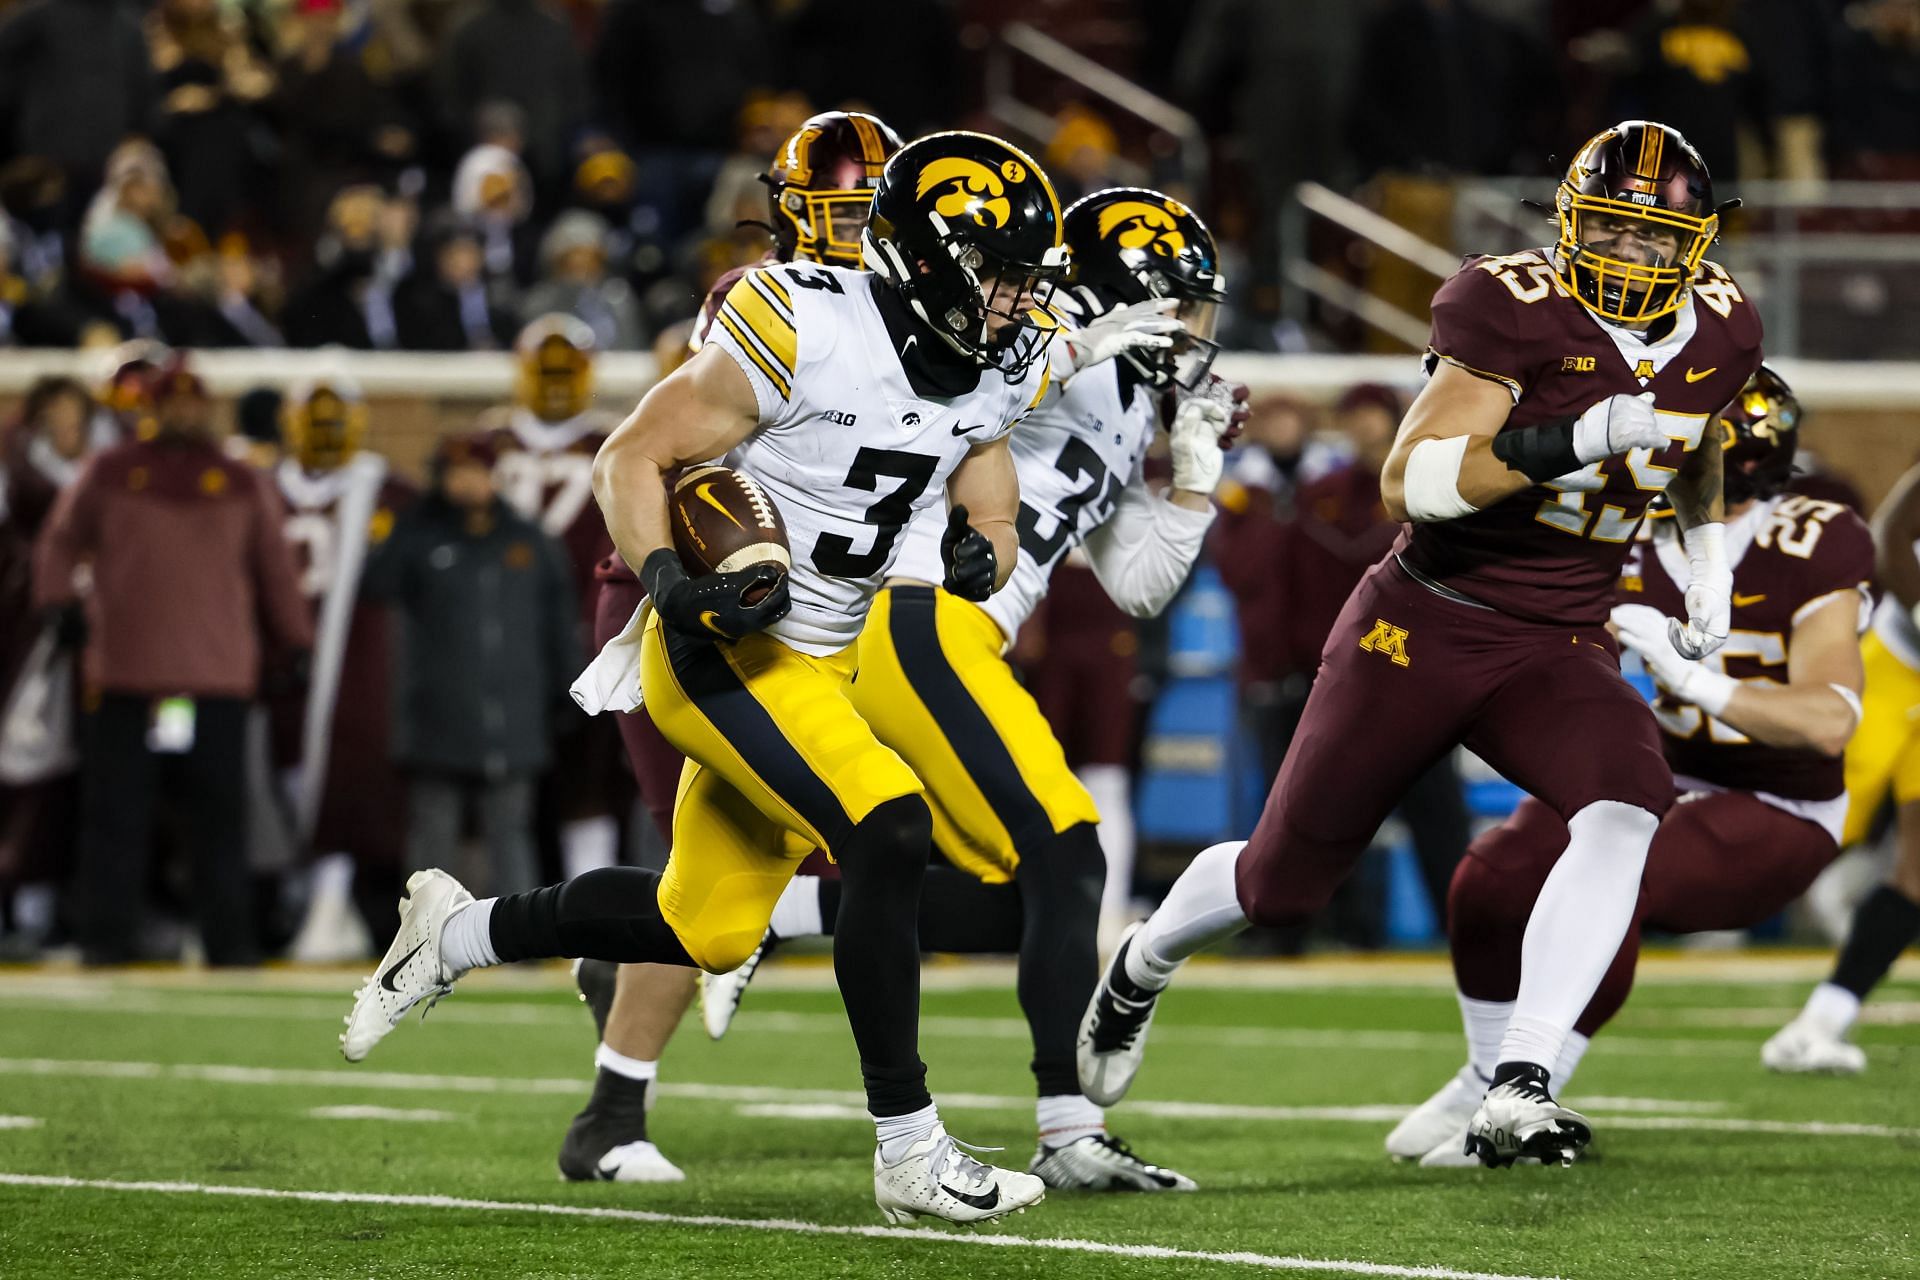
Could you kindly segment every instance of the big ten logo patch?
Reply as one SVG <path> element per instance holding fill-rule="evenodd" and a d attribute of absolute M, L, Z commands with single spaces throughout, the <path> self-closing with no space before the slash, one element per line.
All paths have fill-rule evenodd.
<path fill-rule="evenodd" d="M 1590 355 L 1568 355 L 1563 357 L 1562 372 L 1583 373 L 1590 373 L 1595 371 L 1597 367 L 1597 358 Z"/>
<path fill-rule="evenodd" d="M 1359 647 L 1364 650 L 1382 655 L 1398 666 L 1405 667 L 1411 665 L 1406 646 L 1409 633 L 1406 629 L 1392 625 L 1383 619 L 1376 619 L 1370 631 L 1359 640 Z"/>

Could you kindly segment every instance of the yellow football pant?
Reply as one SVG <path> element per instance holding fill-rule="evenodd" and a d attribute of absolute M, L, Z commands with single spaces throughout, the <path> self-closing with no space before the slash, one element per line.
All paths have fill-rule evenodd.
<path fill-rule="evenodd" d="M 1098 823 L 1098 809 L 1068 766 L 1062 748 L 1037 705 L 1002 656 L 1005 641 L 996 622 L 976 605 L 931 587 L 893 587 L 879 593 L 857 645 L 858 675 L 850 690 L 853 707 L 881 740 L 898 752 L 924 784 L 932 813 L 935 845 L 957 866 L 990 884 L 1011 880 L 1021 852 L 1080 822 Z"/>
<path fill-rule="evenodd" d="M 1864 840 L 1890 792 L 1898 806 L 1920 799 L 1920 672 L 1904 664 L 1875 633 L 1869 632 L 1861 644 L 1865 677 L 1862 718 L 1845 752 L 1845 781 L 1849 802 L 1842 847 Z"/>
<path fill-rule="evenodd" d="M 764 634 L 715 645 L 678 635 L 655 615 L 646 623 L 641 651 L 641 683 L 646 708 L 666 739 L 688 757 L 675 800 L 672 852 L 658 892 L 662 914 L 694 961 L 713 973 L 736 968 L 759 944 L 777 901 L 801 859 L 815 846 L 832 853 L 862 819 L 888 800 L 920 793 L 920 781 L 895 752 L 882 744 L 848 697 L 854 666 L 853 646 L 825 658 L 803 654 Z"/>

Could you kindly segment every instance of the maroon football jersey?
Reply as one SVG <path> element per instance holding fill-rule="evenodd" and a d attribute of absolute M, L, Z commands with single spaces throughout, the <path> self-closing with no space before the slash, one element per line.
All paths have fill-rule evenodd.
<path fill-rule="evenodd" d="M 1524 490 L 1464 519 L 1410 525 L 1395 547 L 1417 573 L 1515 617 L 1548 624 L 1593 625 L 1605 620 L 1622 560 L 1650 501 L 1666 488 L 1684 454 L 1701 444 L 1712 416 L 1733 399 L 1761 360 L 1761 319 L 1731 278 L 1716 263 L 1704 262 L 1689 298 L 1664 336 L 1655 341 L 1598 320 L 1564 289 L 1553 274 L 1549 248 L 1502 257 L 1473 257 L 1433 297 L 1431 340 L 1425 359 L 1429 373 L 1443 360 L 1506 386 L 1516 402 L 1503 431 L 1576 415 L 1611 395 L 1651 393 L 1676 442 L 1660 450 L 1636 449 Z"/>
<path fill-rule="evenodd" d="M 1728 526 L 1729 555 L 1735 558 L 1730 635 L 1726 643 L 1704 662 L 1736 679 L 1787 682 L 1794 626 L 1809 610 L 1839 594 L 1856 604 L 1864 627 L 1875 551 L 1867 524 L 1841 504 L 1790 493 L 1758 504 Z M 1844 791 L 1843 761 L 1813 751 L 1763 745 L 1663 692 L 1655 706 L 1672 772 L 1725 788 L 1766 793 L 1796 800 L 1828 800 Z M 1619 601 L 1649 605 L 1674 618 L 1685 619 L 1686 557 L 1671 529 L 1663 527 L 1636 542 L 1621 574 Z"/>
<path fill-rule="evenodd" d="M 613 546 L 593 492 L 593 461 L 614 423 L 606 415 L 592 409 L 563 423 L 546 423 L 521 408 L 487 414 L 480 424 L 481 432 L 498 454 L 493 474 L 500 497 L 521 514 L 540 523 L 546 532 L 564 544 L 577 596 L 582 600 L 584 625 L 590 627 L 595 567 Z"/>

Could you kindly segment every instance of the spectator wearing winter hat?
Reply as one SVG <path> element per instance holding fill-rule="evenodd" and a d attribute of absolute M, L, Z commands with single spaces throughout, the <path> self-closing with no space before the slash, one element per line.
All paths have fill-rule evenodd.
<path fill-rule="evenodd" d="M 605 220 L 593 213 L 575 209 L 561 214 L 540 244 L 543 276 L 524 296 L 519 310 L 523 324 L 542 315 L 558 312 L 574 315 L 592 329 L 600 350 L 638 350 L 644 343 L 638 301 L 628 281 L 608 273 L 609 228 Z"/>
<path fill-rule="evenodd" d="M 222 452 L 204 385 L 178 361 L 161 372 L 154 385 L 155 435 L 98 453 L 58 500 L 35 549 L 34 584 L 38 606 L 70 617 L 83 607 L 88 638 L 83 664 L 92 704 L 82 731 L 82 821 L 75 889 L 75 927 L 88 962 L 118 962 L 133 956 L 156 803 L 164 796 L 179 813 L 196 866 L 195 894 L 207 956 L 216 965 L 257 960 L 246 865 L 246 720 L 259 683 L 264 640 L 293 652 L 310 648 L 312 636 L 276 499 L 265 477 Z"/>
<path fill-rule="evenodd" d="M 528 220 L 532 210 L 533 190 L 527 168 L 513 151 L 496 143 L 484 143 L 471 149 L 461 160 L 453 175 L 452 211 L 479 236 L 483 251 L 483 267 L 487 277 L 503 287 L 515 287 L 531 283 L 535 267 L 533 228 Z"/>
<path fill-rule="evenodd" d="M 493 450 L 483 437 L 455 436 L 443 440 L 432 461 L 429 493 L 395 519 L 391 534 L 371 553 L 362 582 L 364 596 L 391 604 L 400 622 L 393 670 L 394 760 L 409 773 L 407 860 L 412 870 L 453 863 L 467 810 L 476 806 L 491 861 L 491 892 L 527 890 L 537 882 L 532 831 L 534 780 L 549 764 L 555 716 L 572 708 L 566 688 L 583 659 L 576 631 L 576 611 L 565 553 L 534 521 L 520 515 L 495 493 Z"/>
<path fill-rule="evenodd" d="M 419 351 L 476 351 L 504 349 L 510 343 L 514 329 L 511 316 L 496 304 L 484 270 L 482 242 L 478 232 L 458 218 L 444 211 L 430 219 L 422 236 L 412 272 L 403 280 L 394 294 L 394 311 L 399 343 L 404 349 Z"/>

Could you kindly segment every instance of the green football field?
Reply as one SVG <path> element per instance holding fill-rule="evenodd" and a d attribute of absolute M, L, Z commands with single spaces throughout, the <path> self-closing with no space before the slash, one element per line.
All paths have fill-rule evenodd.
<path fill-rule="evenodd" d="M 726 1042 L 711 1044 L 691 1019 L 667 1061 L 653 1135 L 689 1178 L 665 1187 L 562 1184 L 553 1157 L 590 1076 L 591 1024 L 560 968 L 480 975 L 418 1025 L 404 1025 L 358 1068 L 338 1058 L 334 1041 L 356 974 L 281 970 L 255 976 L 136 970 L 114 975 L 0 970 L 0 1277 L 445 1276 L 888 1276 L 1205 1277 L 1268 1274 L 1610 1278 L 1920 1277 L 1920 971 L 1908 965 L 1872 1005 L 1869 1073 L 1855 1080 L 1775 1078 L 1759 1068 L 1756 1051 L 1824 967 L 1821 957 L 1694 954 L 1653 960 L 1626 1014 L 1593 1049 L 1567 1099 L 1596 1120 L 1596 1156 L 1571 1169 L 1431 1171 L 1389 1163 L 1380 1144 L 1392 1121 L 1455 1070 L 1462 1057 L 1444 965 L 1433 959 L 1194 965 L 1164 1006 L 1135 1098 L 1112 1114 L 1113 1128 L 1150 1158 L 1194 1175 L 1202 1191 L 1182 1196 L 1054 1195 L 1028 1213 L 989 1229 L 884 1228 L 871 1200 L 871 1142 L 844 1020 L 820 962 L 770 963 Z M 1025 1163 L 1033 1144 L 1028 1049 L 1006 966 L 935 965 L 928 970 L 923 1047 L 950 1130 Z"/>

